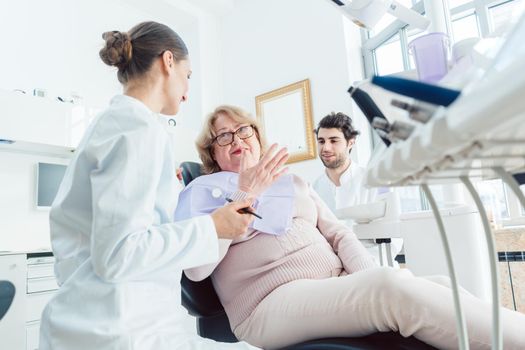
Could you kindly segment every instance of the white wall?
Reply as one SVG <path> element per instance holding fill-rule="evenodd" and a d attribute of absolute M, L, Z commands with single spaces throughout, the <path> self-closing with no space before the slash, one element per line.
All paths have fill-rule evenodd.
<path fill-rule="evenodd" d="M 198 40 L 197 24 L 192 16 L 181 12 L 159 0 L 144 2 L 136 0 L 119 1 L 115 0 L 94 0 L 90 1 L 74 0 L 51 0 L 43 1 L 25 0 L 13 1 L 1 0 L 0 5 L 0 37 L 3 49 L 0 58 L 0 87 L 7 90 L 20 89 L 30 91 L 34 88 L 42 88 L 48 91 L 50 98 L 58 96 L 69 97 L 72 91 L 80 93 L 84 98 L 85 105 L 91 107 L 105 107 L 112 96 L 120 92 L 121 88 L 116 78 L 116 68 L 106 66 L 99 58 L 98 53 L 103 43 L 101 35 L 105 30 L 127 30 L 137 23 L 147 20 L 157 20 L 169 25 L 183 37 L 191 52 L 198 54 Z M 185 114 L 200 115 L 200 82 L 197 78 L 192 83 L 192 94 L 194 98 L 185 105 L 183 110 Z M 197 60 L 194 69 L 199 72 Z"/>
<path fill-rule="evenodd" d="M 341 111 L 353 115 L 350 98 L 346 92 L 351 82 L 362 79 L 359 51 L 360 34 L 355 26 L 346 29 L 352 43 L 346 44 L 344 22 L 340 12 L 326 0 L 251 0 L 237 2 L 237 7 L 230 13 L 222 18 L 221 24 L 223 89 L 224 103 L 238 105 L 249 111 L 255 116 L 255 96 L 306 78 L 310 78 L 314 124 L 331 111 Z M 291 165 L 291 170 L 312 182 L 324 169 L 319 159 L 296 163 Z M 348 60 L 348 53 L 352 54 L 352 60 Z"/>

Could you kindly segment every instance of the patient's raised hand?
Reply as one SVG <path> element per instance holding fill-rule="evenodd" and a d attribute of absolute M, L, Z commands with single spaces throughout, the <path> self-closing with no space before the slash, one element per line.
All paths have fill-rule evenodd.
<path fill-rule="evenodd" d="M 244 152 L 241 155 L 241 163 L 238 186 L 241 191 L 248 193 L 251 198 L 256 198 L 269 187 L 282 175 L 288 170 L 282 167 L 288 159 L 289 155 L 286 148 L 284 147 L 277 151 L 278 145 L 274 143 L 271 146 L 255 165 L 249 163 L 249 159 L 245 157 Z"/>

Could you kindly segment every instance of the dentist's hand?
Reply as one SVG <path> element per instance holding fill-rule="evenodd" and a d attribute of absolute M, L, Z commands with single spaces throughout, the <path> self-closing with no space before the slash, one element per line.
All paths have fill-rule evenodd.
<path fill-rule="evenodd" d="M 242 191 L 248 193 L 249 197 L 256 198 L 276 181 L 281 176 L 287 172 L 288 168 L 281 168 L 288 159 L 289 155 L 285 147 L 281 148 L 277 153 L 277 144 L 273 143 L 271 146 L 255 166 L 249 167 L 247 160 L 243 153 L 241 153 L 241 166 L 239 176 L 238 188 Z"/>
<path fill-rule="evenodd" d="M 245 233 L 248 229 L 249 224 L 253 221 L 254 217 L 255 216 L 238 212 L 243 208 L 250 207 L 253 201 L 249 199 L 240 201 L 232 202 L 218 209 L 211 213 L 211 216 L 214 222 L 218 238 L 229 239 L 234 239 Z M 248 209 L 253 211 L 253 207 Z"/>

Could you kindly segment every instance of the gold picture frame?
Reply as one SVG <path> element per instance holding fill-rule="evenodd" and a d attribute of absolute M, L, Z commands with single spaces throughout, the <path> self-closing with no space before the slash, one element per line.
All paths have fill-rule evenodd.
<path fill-rule="evenodd" d="M 261 133 L 266 137 L 268 144 L 277 143 L 281 146 L 286 146 L 290 155 L 287 164 L 311 159 L 315 159 L 317 155 L 313 127 L 313 117 L 311 101 L 310 85 L 309 78 L 301 81 L 282 87 L 260 95 L 256 96 L 256 111 L 257 119 L 261 126 Z"/>

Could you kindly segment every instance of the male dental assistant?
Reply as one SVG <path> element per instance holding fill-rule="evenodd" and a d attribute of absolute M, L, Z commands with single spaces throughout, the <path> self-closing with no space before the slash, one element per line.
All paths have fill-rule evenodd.
<path fill-rule="evenodd" d="M 351 118 L 345 114 L 332 112 L 321 120 L 316 128 L 318 152 L 320 158 L 325 168 L 323 174 L 317 178 L 313 185 L 317 193 L 334 213 L 338 209 L 369 203 L 375 201 L 377 196 L 377 188 L 367 188 L 364 183 L 365 173 L 365 168 L 350 159 L 350 154 L 357 138 L 360 133 L 353 127 Z M 361 243 L 365 246 L 374 257 L 379 257 L 378 244 L 372 239 L 360 239 Z M 401 250 L 402 240 L 393 240 L 392 251 L 393 257 Z M 350 219 L 346 224 L 351 225 L 354 224 Z"/>

